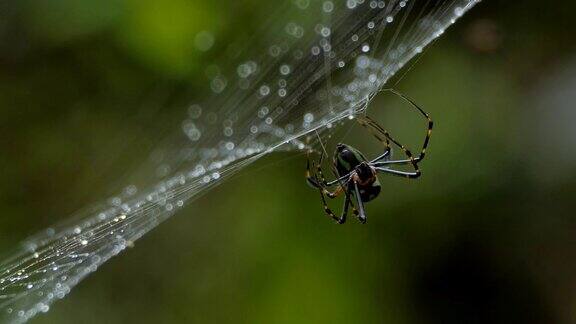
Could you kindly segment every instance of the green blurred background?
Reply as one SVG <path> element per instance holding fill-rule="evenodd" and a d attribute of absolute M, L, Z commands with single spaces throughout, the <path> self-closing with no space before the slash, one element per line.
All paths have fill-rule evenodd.
<path fill-rule="evenodd" d="M 380 198 L 367 205 L 368 224 L 361 226 L 353 218 L 344 226 L 333 225 L 323 214 L 317 193 L 304 185 L 305 156 L 298 153 L 278 153 L 256 163 L 208 193 L 136 243 L 136 247 L 105 264 L 48 313 L 33 320 L 39 323 L 460 323 L 576 323 L 576 117 L 576 62 L 574 16 L 576 5 L 571 1 L 544 2 L 536 0 L 518 2 L 499 0 L 480 3 L 433 45 L 399 85 L 399 89 L 425 107 L 437 123 L 421 179 L 413 182 L 395 178 L 381 178 L 384 188 Z M 7 252 L 25 237 L 126 186 L 125 177 L 147 157 L 142 146 L 152 146 L 164 136 L 153 121 L 181 117 L 182 113 L 163 106 L 170 89 L 181 87 L 183 78 L 190 89 L 205 81 L 195 77 L 212 58 L 199 49 L 211 40 L 195 37 L 203 30 L 210 30 L 219 41 L 233 40 L 236 30 L 255 22 L 254 17 L 266 15 L 258 1 L 223 2 L 176 0 L 159 1 L 139 0 L 25 0 L 0 3 L 0 252 Z M 377 110 L 388 98 L 382 95 L 368 111 L 403 139 L 424 130 L 404 127 L 401 109 Z M 333 137 L 354 145 L 361 142 L 375 152 L 378 144 L 365 141 L 366 134 L 349 122 Z"/>

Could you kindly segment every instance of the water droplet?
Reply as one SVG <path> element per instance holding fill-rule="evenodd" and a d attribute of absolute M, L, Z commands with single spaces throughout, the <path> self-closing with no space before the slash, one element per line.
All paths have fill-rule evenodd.
<path fill-rule="evenodd" d="M 291 70 L 290 66 L 286 64 L 285 64 L 280 67 L 280 72 L 282 75 L 286 75 L 290 74 Z"/>
<path fill-rule="evenodd" d="M 259 90 L 259 93 L 263 96 L 267 96 L 270 92 L 270 88 L 266 85 L 262 85 Z"/>
<path fill-rule="evenodd" d="M 198 119 L 201 115 L 202 113 L 202 109 L 200 105 L 194 104 L 189 107 L 188 112 L 189 116 L 194 119 Z"/>
<path fill-rule="evenodd" d="M 459 17 L 463 15 L 463 9 L 460 7 L 455 7 L 454 10 L 454 14 Z"/>
<path fill-rule="evenodd" d="M 196 36 L 194 40 L 194 43 L 197 49 L 201 51 L 208 51 L 214 44 L 215 40 L 213 34 L 207 31 L 200 31 Z"/>
<path fill-rule="evenodd" d="M 233 129 L 230 127 L 225 127 L 223 132 L 225 136 L 229 137 L 233 135 Z"/>
<path fill-rule="evenodd" d="M 220 93 L 226 88 L 227 84 L 227 80 L 221 76 L 218 76 L 213 79 L 212 80 L 210 84 L 211 88 L 214 93 Z"/>
<path fill-rule="evenodd" d="M 309 5 L 309 0 L 296 0 L 296 6 L 301 9 L 307 9 Z"/>

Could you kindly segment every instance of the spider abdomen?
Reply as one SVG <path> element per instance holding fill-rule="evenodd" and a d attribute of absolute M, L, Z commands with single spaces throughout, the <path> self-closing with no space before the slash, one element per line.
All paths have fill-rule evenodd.
<path fill-rule="evenodd" d="M 367 202 L 372 200 L 378 196 L 381 190 L 381 186 L 378 180 L 377 180 L 372 183 L 373 184 L 363 186 L 359 186 L 360 197 L 363 202 Z"/>
<path fill-rule="evenodd" d="M 348 145 L 344 144 L 338 144 L 334 156 L 334 163 L 340 177 L 350 173 L 352 171 L 361 163 L 368 161 L 361 152 L 354 148 Z"/>
<path fill-rule="evenodd" d="M 367 202 L 372 200 L 378 196 L 381 190 L 381 187 L 374 170 L 368 165 L 368 161 L 360 151 L 346 144 L 338 144 L 334 157 L 334 163 L 340 177 L 348 174 L 353 173 L 353 182 L 349 184 L 357 183 L 360 197 L 363 202 Z M 353 188 L 349 191 L 353 192 Z"/>

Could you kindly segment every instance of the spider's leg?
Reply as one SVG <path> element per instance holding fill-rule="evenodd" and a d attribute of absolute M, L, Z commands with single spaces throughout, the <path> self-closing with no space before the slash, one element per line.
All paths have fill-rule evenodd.
<path fill-rule="evenodd" d="M 320 165 L 323 159 L 323 155 L 321 155 L 321 158 L 319 162 L 316 166 L 317 170 L 317 173 L 320 177 L 320 181 L 317 182 L 321 184 L 321 185 L 325 187 L 329 187 L 337 184 L 341 187 L 336 191 L 340 190 L 345 189 L 345 184 L 349 181 L 351 172 L 349 173 L 339 177 L 335 166 L 331 164 L 331 170 L 333 174 L 333 176 L 337 179 L 327 182 L 325 179 L 325 177 L 322 169 Z M 331 198 L 335 198 L 329 195 L 327 195 Z"/>
<path fill-rule="evenodd" d="M 346 182 L 347 182 L 347 179 L 350 178 L 350 174 L 347 174 L 335 180 L 333 180 L 329 182 L 325 183 L 325 186 L 331 186 L 336 184 L 340 184 L 341 185 Z"/>
<path fill-rule="evenodd" d="M 384 153 L 372 160 L 370 163 L 373 163 L 381 160 L 386 158 L 387 157 L 391 154 L 391 151 L 390 142 L 388 138 L 382 135 L 380 131 L 370 123 L 366 122 L 360 117 L 361 118 L 357 119 L 361 126 L 367 128 L 370 133 L 380 142 L 385 145 L 385 149 Z"/>
<path fill-rule="evenodd" d="M 321 177 L 318 179 L 315 174 L 313 178 L 310 168 L 310 160 L 308 155 L 307 161 L 306 172 L 305 174 L 307 182 L 311 187 L 318 188 L 325 187 L 329 187 L 333 186 L 337 184 L 342 184 L 343 181 L 349 178 L 349 174 L 339 177 L 335 173 L 336 179 L 328 182 L 326 180 L 322 170 L 321 165 L 323 158 L 323 153 L 317 165 L 313 160 L 312 163 L 312 168 L 315 168 L 317 173 Z"/>
<path fill-rule="evenodd" d="M 420 171 L 417 162 L 408 149 L 403 145 L 396 140 L 389 134 L 387 130 L 384 129 L 367 116 L 363 116 L 357 120 L 363 125 L 365 125 L 378 131 L 379 132 L 402 150 L 407 157 L 410 164 L 411 164 L 415 171 L 406 177 L 415 178 L 420 177 Z M 382 171 L 384 170 L 379 170 Z"/>
<path fill-rule="evenodd" d="M 421 174 L 418 170 L 415 172 L 410 172 L 395 170 L 387 168 L 376 167 L 375 169 L 379 172 L 384 173 L 385 173 L 397 176 L 409 178 L 418 178 Z"/>
<path fill-rule="evenodd" d="M 317 167 L 317 171 L 320 176 L 320 183 L 321 183 L 326 187 L 332 186 L 336 184 L 339 184 L 342 188 L 346 182 L 347 183 L 350 177 L 350 173 L 344 175 L 339 177 L 335 169 L 334 165 L 331 166 L 331 170 L 333 174 L 336 179 L 329 182 L 326 182 L 323 172 L 320 166 L 319 164 Z"/>
<path fill-rule="evenodd" d="M 313 187 L 319 189 L 322 193 L 326 195 L 330 198 L 334 198 L 338 197 L 341 193 L 345 191 L 340 183 L 341 183 L 340 179 L 335 180 L 328 184 L 323 178 L 321 168 L 318 167 L 318 171 L 322 177 L 321 181 L 316 173 L 313 178 L 309 174 L 309 169 L 307 172 L 307 179 L 309 184 Z M 331 186 L 337 184 L 339 186 L 332 192 L 326 189 L 326 187 Z M 313 161 L 313 167 L 315 164 Z"/>
<path fill-rule="evenodd" d="M 382 160 L 388 157 L 391 153 L 391 148 L 389 147 L 387 147 L 384 153 L 372 160 L 370 163 L 374 163 L 378 161 Z"/>
<path fill-rule="evenodd" d="M 346 193 L 342 186 L 339 185 L 333 192 L 331 192 L 324 188 L 322 188 L 323 193 L 327 196 L 332 199 L 338 197 L 342 192 Z"/>
<path fill-rule="evenodd" d="M 423 160 L 425 155 L 426 151 L 431 135 L 433 127 L 433 122 L 431 118 L 428 113 L 427 113 L 420 107 L 411 99 L 398 91 L 393 89 L 384 89 L 381 91 L 388 91 L 398 96 L 402 99 L 409 103 L 412 107 L 416 108 L 428 121 L 428 125 L 425 139 L 419 156 L 414 159 L 418 161 Z"/>
<path fill-rule="evenodd" d="M 355 217 L 359 218 L 360 213 L 356 207 L 352 198 L 350 198 L 350 204 L 352 208 L 352 213 L 353 213 Z M 351 183 L 350 185 L 349 183 L 348 188 L 349 186 L 348 191 L 351 195 L 354 191 L 354 188 L 353 190 Z"/>
<path fill-rule="evenodd" d="M 320 189 L 319 191 L 320 193 L 321 199 L 323 206 L 324 212 L 339 224 L 343 224 L 346 220 L 346 217 L 348 212 L 350 201 L 350 195 L 347 191 L 346 194 L 343 211 L 340 217 L 336 216 L 333 212 L 328 206 L 327 202 L 324 195 L 324 191 Z"/>
<path fill-rule="evenodd" d="M 380 167 L 388 165 L 399 165 L 410 164 L 412 160 L 408 159 L 403 159 L 405 160 L 399 160 L 383 161 L 372 163 L 371 162 L 371 166 L 378 167 Z M 420 157 L 420 156 L 414 158 L 414 161 L 418 162 L 421 160 Z"/>
<path fill-rule="evenodd" d="M 351 194 L 347 193 L 345 198 L 343 210 L 340 218 L 338 221 L 339 224 L 341 224 L 345 223 L 349 208 L 351 200 L 350 195 Z"/>
<path fill-rule="evenodd" d="M 320 180 L 319 182 L 323 185 L 327 187 L 339 183 L 338 179 L 328 182 L 326 180 L 323 172 L 321 167 L 322 161 L 323 163 L 324 154 L 322 151 L 321 154 L 318 164 L 316 166 L 317 170 L 316 170 L 318 175 L 320 176 Z"/>
<path fill-rule="evenodd" d="M 318 165 L 312 160 L 312 168 L 316 168 L 318 173 L 320 174 L 320 181 L 316 175 L 316 174 L 312 175 L 310 165 L 310 160 L 308 152 L 306 170 L 305 174 L 306 180 L 309 185 L 314 188 L 318 188 L 329 187 L 339 183 L 339 179 L 329 182 L 329 183 L 325 181 L 320 165 L 322 161 L 320 160 Z"/>
<path fill-rule="evenodd" d="M 310 171 L 310 160 L 309 155 L 308 153 L 306 169 L 305 175 L 307 183 L 312 187 L 316 188 L 320 188 L 320 184 L 317 182 L 316 177 L 317 176 L 312 177 L 312 175 Z"/>
<path fill-rule="evenodd" d="M 358 187 L 356 182 L 354 181 L 353 180 L 353 184 L 356 198 L 358 206 L 359 212 L 358 218 L 361 223 L 364 224 L 366 223 L 367 218 L 366 218 L 364 206 L 362 201 Z"/>

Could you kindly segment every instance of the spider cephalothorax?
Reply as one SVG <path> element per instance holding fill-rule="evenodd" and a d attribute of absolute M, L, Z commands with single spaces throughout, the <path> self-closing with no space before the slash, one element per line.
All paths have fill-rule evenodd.
<path fill-rule="evenodd" d="M 372 160 L 368 160 L 360 151 L 348 145 L 341 143 L 337 144 L 333 159 L 332 170 L 337 179 L 327 182 L 320 167 L 325 154 L 321 154 L 319 162 L 312 164 L 316 166 L 316 173 L 312 175 L 310 171 L 310 161 L 308 159 L 306 176 L 308 183 L 319 190 L 325 212 L 332 218 L 341 224 L 345 222 L 350 204 L 354 213 L 362 223 L 366 223 L 366 218 L 363 203 L 370 201 L 377 197 L 382 189 L 377 177 L 377 172 L 410 178 L 418 178 L 421 173 L 417 164 L 423 160 L 433 127 L 433 123 L 428 114 L 424 111 L 410 99 L 396 91 L 391 89 L 384 89 L 399 96 L 408 102 L 428 119 L 428 128 L 422 149 L 419 156 L 415 157 L 401 144 L 397 141 L 384 129 L 367 116 L 362 116 L 357 119 L 360 124 L 368 129 L 385 147 L 384 153 Z M 344 208 L 339 218 L 331 211 L 326 202 L 325 195 L 333 199 L 343 193 L 345 194 Z M 407 159 L 391 160 L 392 151 L 390 144 L 391 142 L 402 150 Z M 391 169 L 391 165 L 407 165 L 411 165 L 414 170 L 410 172 Z M 331 192 L 326 189 L 335 185 L 337 189 Z M 352 197 L 356 199 L 357 209 L 352 201 Z"/>

